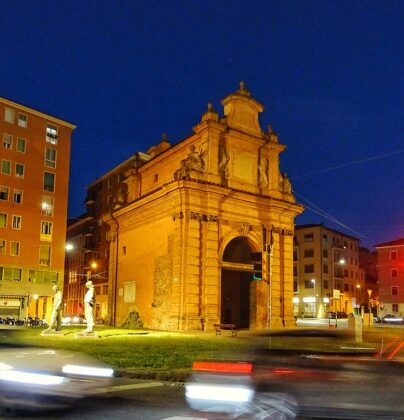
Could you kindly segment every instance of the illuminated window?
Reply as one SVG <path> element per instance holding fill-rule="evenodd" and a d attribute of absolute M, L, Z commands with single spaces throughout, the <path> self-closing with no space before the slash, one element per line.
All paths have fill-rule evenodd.
<path fill-rule="evenodd" d="M 50 196 L 43 195 L 42 198 L 42 206 L 41 204 L 42 210 L 42 215 L 49 216 L 53 216 L 54 204 L 54 198 Z"/>
<path fill-rule="evenodd" d="M 4 186 L 0 186 L 0 200 L 8 201 L 9 192 L 9 188 Z"/>
<path fill-rule="evenodd" d="M 21 276 L 22 270 L 17 268 L 0 267 L 0 280 L 9 281 L 21 281 Z"/>
<path fill-rule="evenodd" d="M 18 126 L 24 128 L 28 127 L 27 126 L 27 116 L 24 114 L 19 113 L 18 118 Z"/>
<path fill-rule="evenodd" d="M 19 256 L 20 254 L 20 243 L 16 241 L 11 241 L 10 244 L 10 255 L 13 256 Z"/>
<path fill-rule="evenodd" d="M 25 169 L 25 165 L 20 163 L 16 163 L 15 166 L 15 174 L 18 178 L 19 177 L 23 178 L 24 176 Z"/>
<path fill-rule="evenodd" d="M 57 145 L 58 133 L 58 129 L 56 126 L 49 124 L 47 124 L 46 129 L 46 142 L 55 145 Z"/>
<path fill-rule="evenodd" d="M 14 110 L 7 108 L 5 108 L 5 121 L 9 123 L 14 123 Z"/>
<path fill-rule="evenodd" d="M 20 204 L 22 203 L 22 199 L 23 191 L 19 189 L 14 189 L 13 200 L 14 203 Z"/>
<path fill-rule="evenodd" d="M 305 234 L 304 237 L 304 241 L 307 242 L 312 242 L 314 239 L 314 235 L 312 234 Z"/>
<path fill-rule="evenodd" d="M 40 239 L 49 241 L 52 240 L 53 224 L 52 222 L 45 221 L 41 221 L 41 234 Z"/>
<path fill-rule="evenodd" d="M 55 190 L 55 174 L 47 172 L 44 172 L 44 189 L 45 191 L 54 192 Z"/>
<path fill-rule="evenodd" d="M 50 266 L 51 258 L 51 248 L 50 246 L 40 245 L 39 256 L 39 265 Z"/>
<path fill-rule="evenodd" d="M 25 153 L 26 151 L 26 140 L 22 138 L 17 138 L 17 143 L 16 150 L 21 153 Z"/>
<path fill-rule="evenodd" d="M 8 215 L 5 213 L 0 213 L 0 227 L 5 227 L 3 228 L 7 227 L 7 219 Z"/>
<path fill-rule="evenodd" d="M 9 175 L 11 174 L 11 162 L 3 159 L 1 163 L 1 173 Z"/>
<path fill-rule="evenodd" d="M 3 147 L 7 149 L 12 149 L 12 143 L 13 139 L 12 135 L 4 133 L 3 136 Z"/>
<path fill-rule="evenodd" d="M 45 271 L 33 270 L 29 270 L 29 280 L 31 283 L 42 284 L 56 284 L 58 281 L 58 273 L 56 272 Z"/>
<path fill-rule="evenodd" d="M 2 256 L 6 255 L 6 240 L 0 239 L 0 256 Z"/>
<path fill-rule="evenodd" d="M 13 215 L 12 220 L 12 228 L 17 230 L 21 230 L 22 218 L 21 216 L 17 215 Z"/>
<path fill-rule="evenodd" d="M 45 152 L 45 165 L 50 167 L 55 168 L 56 166 L 56 149 L 46 147 Z"/>

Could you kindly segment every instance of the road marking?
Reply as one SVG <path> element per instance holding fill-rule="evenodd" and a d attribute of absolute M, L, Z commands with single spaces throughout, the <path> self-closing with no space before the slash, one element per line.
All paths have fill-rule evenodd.
<path fill-rule="evenodd" d="M 136 389 L 149 388 L 153 387 L 164 386 L 164 383 L 160 382 L 156 382 L 154 381 L 152 382 L 147 382 L 137 383 L 122 385 L 117 385 L 103 388 L 99 388 L 94 392 L 97 393 L 111 392 L 122 391 L 131 390 Z"/>
<path fill-rule="evenodd" d="M 403 346 L 404 348 L 404 341 L 401 341 L 397 346 L 389 355 L 387 358 L 389 360 L 393 359 L 395 356 L 399 351 Z"/>

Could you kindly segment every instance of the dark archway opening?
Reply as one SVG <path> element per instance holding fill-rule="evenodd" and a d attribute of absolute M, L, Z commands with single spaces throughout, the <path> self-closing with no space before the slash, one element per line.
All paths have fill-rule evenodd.
<path fill-rule="evenodd" d="M 254 294 L 250 291 L 255 288 L 252 282 L 252 275 L 251 254 L 253 250 L 247 238 L 243 237 L 238 237 L 229 242 L 223 254 L 223 266 L 221 276 L 221 323 L 230 323 L 235 324 L 237 328 L 249 328 L 252 315 L 254 311 L 255 303 L 253 298 Z"/>

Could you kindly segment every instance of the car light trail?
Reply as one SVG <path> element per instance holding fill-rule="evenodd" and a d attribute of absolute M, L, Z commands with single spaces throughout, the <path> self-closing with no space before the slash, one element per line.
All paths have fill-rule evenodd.
<path fill-rule="evenodd" d="M 185 394 L 187 398 L 192 399 L 196 399 L 214 401 L 231 402 L 235 402 L 244 403 L 252 401 L 254 395 L 254 391 L 252 389 L 243 387 L 227 386 L 203 385 L 189 384 L 185 386 L 186 390 Z"/>
<path fill-rule="evenodd" d="M 114 373 L 113 369 L 107 368 L 101 368 L 85 366 L 68 364 L 63 367 L 62 370 L 63 373 L 77 375 L 85 376 L 108 377 L 112 377 Z"/>
<path fill-rule="evenodd" d="M 52 375 L 33 373 L 12 370 L 0 371 L 0 380 L 11 382 L 15 382 L 36 385 L 58 385 L 64 382 L 64 377 Z"/>

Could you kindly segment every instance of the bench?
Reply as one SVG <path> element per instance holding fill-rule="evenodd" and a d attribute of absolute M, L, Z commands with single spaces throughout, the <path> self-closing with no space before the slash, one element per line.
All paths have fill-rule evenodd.
<path fill-rule="evenodd" d="M 221 336 L 221 331 L 224 330 L 231 330 L 231 335 L 233 336 L 237 336 L 237 332 L 235 324 L 214 324 L 215 329 L 216 333 L 216 336 Z"/>

